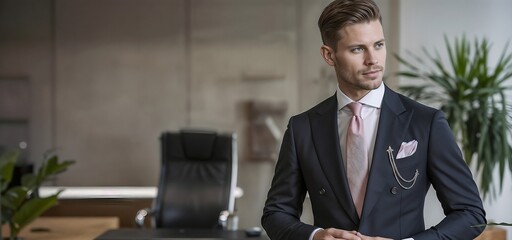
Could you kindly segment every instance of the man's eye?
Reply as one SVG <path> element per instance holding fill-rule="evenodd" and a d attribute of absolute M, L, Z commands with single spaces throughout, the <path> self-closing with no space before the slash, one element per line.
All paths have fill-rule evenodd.
<path fill-rule="evenodd" d="M 376 44 L 376 48 L 379 49 L 383 47 L 384 47 L 384 43 L 381 42 Z"/>
<path fill-rule="evenodd" d="M 362 52 L 364 50 L 362 48 L 358 47 L 354 48 L 353 49 L 352 47 L 351 52 L 356 53 Z"/>

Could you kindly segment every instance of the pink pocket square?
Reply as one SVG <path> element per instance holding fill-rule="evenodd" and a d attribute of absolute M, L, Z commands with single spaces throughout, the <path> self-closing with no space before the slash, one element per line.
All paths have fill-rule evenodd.
<path fill-rule="evenodd" d="M 416 140 L 412 140 L 412 141 L 405 143 L 407 142 L 402 142 L 401 146 L 397 155 L 396 159 L 399 159 L 407 157 L 413 155 L 415 152 L 416 151 L 418 142 Z"/>

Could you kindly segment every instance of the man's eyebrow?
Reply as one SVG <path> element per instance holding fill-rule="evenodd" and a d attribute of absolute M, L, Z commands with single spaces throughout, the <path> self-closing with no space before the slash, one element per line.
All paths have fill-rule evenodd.
<path fill-rule="evenodd" d="M 354 44 L 348 45 L 347 48 L 361 47 L 365 47 L 367 45 L 363 43 L 356 43 Z M 376 41 L 373 43 L 372 44 L 385 42 L 385 39 L 383 38 L 381 39 L 380 39 Z"/>

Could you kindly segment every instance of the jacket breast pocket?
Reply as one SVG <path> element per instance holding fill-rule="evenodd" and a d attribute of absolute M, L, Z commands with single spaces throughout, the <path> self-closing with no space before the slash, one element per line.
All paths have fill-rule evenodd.
<path fill-rule="evenodd" d="M 396 159 L 395 160 L 396 165 L 398 169 L 407 169 L 411 168 L 418 167 L 419 163 L 419 161 L 418 157 L 413 155 L 414 156 L 409 156 L 404 158 Z"/>
<path fill-rule="evenodd" d="M 400 186 L 404 189 L 408 190 L 412 188 L 416 184 L 416 180 L 423 170 L 420 163 L 420 159 L 417 154 L 416 156 L 409 156 L 404 158 L 398 159 L 390 159 L 391 166 L 393 173 L 395 179 Z"/>

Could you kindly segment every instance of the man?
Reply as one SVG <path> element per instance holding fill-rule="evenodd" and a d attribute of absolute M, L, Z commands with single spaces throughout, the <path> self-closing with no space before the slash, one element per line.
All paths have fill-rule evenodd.
<path fill-rule="evenodd" d="M 336 72 L 338 87 L 336 94 L 309 110 L 290 119 L 282 144 L 271 187 L 269 191 L 262 218 L 262 224 L 270 238 L 278 240 L 287 239 L 297 240 L 304 239 L 412 239 L 416 240 L 455 239 L 470 240 L 479 235 L 484 228 L 471 226 L 486 223 L 485 212 L 475 183 L 442 112 L 420 104 L 389 89 L 382 81 L 386 57 L 385 41 L 378 6 L 371 0 L 336 0 L 325 8 L 318 22 L 324 44 L 321 48 L 322 57 Z M 432 184 L 447 217 L 435 226 L 425 230 L 423 213 L 425 197 Z M 308 192 L 314 216 L 314 226 L 300 221 L 303 203 Z M 356 113 L 358 108 L 362 108 L 361 113 Z"/>

